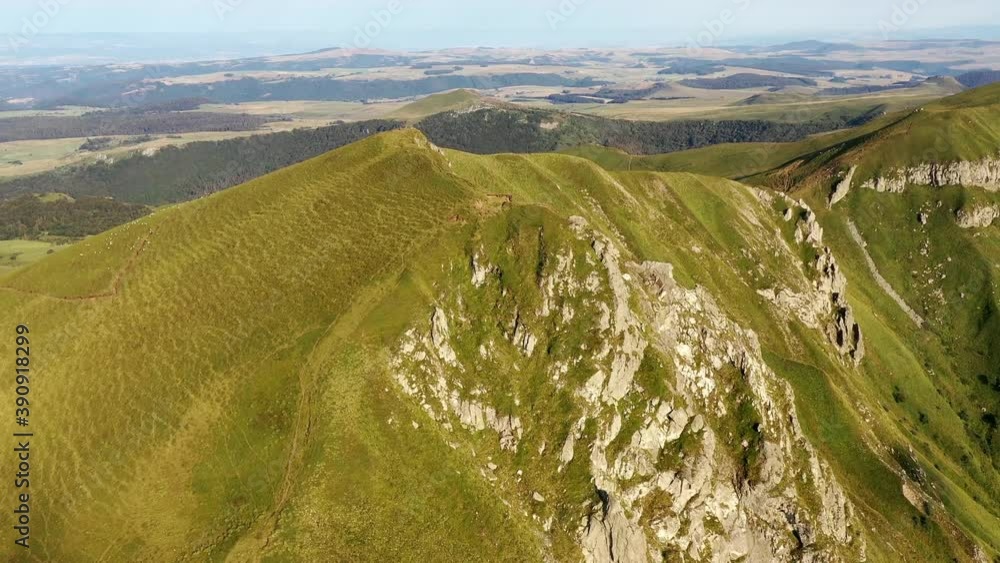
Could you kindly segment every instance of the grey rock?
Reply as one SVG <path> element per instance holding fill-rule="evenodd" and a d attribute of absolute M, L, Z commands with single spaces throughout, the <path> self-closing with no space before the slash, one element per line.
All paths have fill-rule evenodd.
<path fill-rule="evenodd" d="M 589 563 L 645 563 L 649 561 L 646 537 L 638 523 L 629 520 L 617 498 L 611 493 L 601 490 L 597 490 L 600 502 L 586 518 L 582 540 L 584 559 Z"/>
<path fill-rule="evenodd" d="M 450 365 L 457 366 L 457 356 L 450 344 L 450 335 L 447 317 L 445 312 L 439 308 L 435 308 L 432 318 L 431 337 L 437 353 L 441 360 Z"/>
<path fill-rule="evenodd" d="M 965 229 L 985 228 L 989 227 L 998 219 L 1000 219 L 1000 206 L 994 205 L 986 205 L 970 208 L 963 208 L 957 212 L 956 216 L 958 226 Z"/>
<path fill-rule="evenodd" d="M 852 186 L 853 179 L 856 173 L 858 167 L 854 164 L 849 170 L 844 178 L 839 182 L 836 185 L 828 200 L 828 205 L 832 208 L 835 204 L 844 199 L 849 192 Z"/>
<path fill-rule="evenodd" d="M 1000 157 L 987 157 L 977 161 L 962 161 L 943 163 L 926 163 L 911 167 L 894 170 L 887 176 L 870 179 L 864 183 L 862 187 L 882 192 L 902 193 L 909 184 L 935 187 L 952 186 L 980 187 L 991 191 L 1000 191 Z"/>

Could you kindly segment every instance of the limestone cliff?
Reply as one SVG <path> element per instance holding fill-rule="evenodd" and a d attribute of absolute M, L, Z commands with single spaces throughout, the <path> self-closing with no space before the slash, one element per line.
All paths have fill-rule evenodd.
<path fill-rule="evenodd" d="M 510 259 L 503 248 L 480 248 L 463 264 L 470 270 L 461 287 L 441 290 L 438 307 L 403 336 L 391 365 L 397 383 L 437 423 L 456 449 L 471 444 L 483 477 L 493 483 L 512 509 L 529 513 L 552 550 L 565 537 L 576 544 L 575 556 L 553 551 L 545 557 L 603 563 L 661 561 L 666 553 L 691 561 L 863 561 L 866 549 L 852 506 L 829 467 L 801 432 L 791 388 L 765 362 L 755 333 L 732 319 L 707 289 L 679 285 L 669 263 L 633 261 L 618 241 L 575 216 L 568 225 L 574 240 L 544 244 L 549 257 L 533 289 L 518 299 L 503 269 L 492 265 Z M 803 271 L 801 285 L 810 291 L 797 296 L 786 288 L 774 291 L 776 306 L 792 305 L 808 327 L 828 336 L 834 349 L 858 362 L 864 353 L 860 333 L 845 299 L 846 284 L 827 248 L 810 271 Z M 800 243 L 822 248 L 822 231 L 806 206 L 791 202 L 799 217 Z M 482 309 L 500 313 L 500 338 L 478 338 L 472 316 Z M 540 377 L 538 394 L 549 401 L 510 393 L 507 378 Z M 558 432 L 546 427 L 548 410 L 572 414 L 553 420 Z M 573 486 L 581 474 L 590 482 L 581 491 Z M 571 406 L 557 402 L 555 396 L 570 397 Z"/>
<path fill-rule="evenodd" d="M 961 161 L 942 163 L 932 162 L 895 170 L 886 175 L 870 179 L 863 183 L 862 187 L 882 192 L 903 192 L 908 185 L 919 185 L 936 187 L 949 186 L 959 186 L 978 187 L 993 191 L 1000 191 L 1000 156 L 996 157 L 988 157 L 978 161 Z"/>

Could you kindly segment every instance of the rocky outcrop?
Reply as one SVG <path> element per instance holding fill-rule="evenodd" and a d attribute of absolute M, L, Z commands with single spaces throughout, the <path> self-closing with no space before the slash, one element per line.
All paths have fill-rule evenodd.
<path fill-rule="evenodd" d="M 621 347 L 614 352 L 610 373 L 603 394 L 603 399 L 609 403 L 620 401 L 631 389 L 632 382 L 641 362 L 647 342 L 642 338 L 640 324 L 631 309 L 629 301 L 630 294 L 626 286 L 628 276 L 621 271 L 620 254 L 616 246 L 607 238 L 597 235 L 591 244 L 606 269 L 613 296 L 613 313 L 611 325 L 614 338 L 622 340 Z"/>
<path fill-rule="evenodd" d="M 612 494 L 598 489 L 597 494 L 600 500 L 600 505 L 593 508 L 586 518 L 581 542 L 585 561 L 589 563 L 644 563 L 648 561 L 648 548 L 646 538 L 642 531 L 629 520 L 617 499 Z"/>
<path fill-rule="evenodd" d="M 864 183 L 862 187 L 882 192 L 901 193 L 910 185 L 930 186 L 934 187 L 953 186 L 979 187 L 992 191 L 1000 191 L 1000 156 L 997 157 L 988 157 L 978 161 L 960 161 L 948 163 L 926 163 L 911 167 L 894 170 L 886 176 L 873 178 Z"/>
<path fill-rule="evenodd" d="M 824 295 L 829 297 L 829 305 L 832 309 L 833 315 L 833 322 L 828 329 L 828 337 L 841 355 L 849 355 L 857 364 L 863 359 L 865 351 L 861 328 L 855 320 L 853 311 L 846 298 L 847 281 L 831 251 L 828 247 L 824 247 L 816 261 L 816 269 L 819 275 L 816 284 L 819 291 Z"/>
<path fill-rule="evenodd" d="M 441 298 L 430 319 L 405 334 L 391 363 L 397 385 L 460 445 L 463 433 L 495 432 L 495 450 L 473 452 L 475 458 L 485 457 L 483 473 L 510 505 L 538 523 L 539 534 L 565 534 L 577 542 L 583 559 L 591 563 L 636 563 L 661 560 L 666 552 L 688 561 L 863 561 L 864 541 L 856 532 L 852 507 L 830 470 L 799 429 L 791 387 L 767 366 L 755 333 L 733 321 L 704 287 L 685 288 L 675 281 L 672 264 L 629 261 L 619 242 L 577 217 L 570 222 L 576 241 L 548 250 L 530 309 L 511 302 L 502 285 L 507 273 L 480 275 L 491 255 L 486 248 L 466 263 L 473 273 L 469 285 Z M 860 353 L 860 332 L 843 298 L 846 285 L 828 251 L 818 263 L 808 296 L 817 327 L 836 326 L 845 354 Z M 538 402 L 523 412 L 516 385 L 507 385 L 519 377 L 536 385 L 529 392 L 537 401 L 565 390 L 559 410 L 573 413 L 571 423 L 559 422 L 560 431 L 539 427 Z M 459 327 L 475 299 L 491 299 L 475 306 L 498 313 L 497 334 L 488 338 Z M 589 473 L 594 495 L 585 505 L 567 505 L 557 492 L 566 490 L 565 477 Z M 662 358 L 670 366 L 652 375 L 666 391 L 651 392 L 638 375 L 646 357 Z M 822 230 L 809 210 L 802 210 L 798 227 L 802 244 L 822 244 Z M 530 478 L 518 468 L 510 485 L 499 476 L 505 463 L 532 463 L 524 453 L 539 459 Z M 753 413 L 752 435 L 736 439 L 731 414 Z M 486 284 L 501 283 L 500 291 L 483 289 Z M 481 439 L 464 442 L 478 450 Z M 572 334 L 587 335 L 583 345 Z"/>
<path fill-rule="evenodd" d="M 537 337 L 532 334 L 523 322 L 520 314 L 515 314 L 514 326 L 511 335 L 511 340 L 514 345 L 518 347 L 522 354 L 529 357 L 533 354 L 538 342 Z"/>
<path fill-rule="evenodd" d="M 452 430 L 452 416 L 466 429 L 479 432 L 489 429 L 497 433 L 499 445 L 502 450 L 515 451 L 523 435 L 523 425 L 519 417 L 508 414 L 502 414 L 496 409 L 462 393 L 460 389 L 453 388 L 444 374 L 443 366 L 458 366 L 457 357 L 450 343 L 450 335 L 447 329 L 446 314 L 438 307 L 434 313 L 429 331 L 421 337 L 415 328 L 406 333 L 398 354 L 391 362 L 396 382 L 407 395 L 415 398 L 431 418 L 441 423 L 444 428 Z M 433 371 L 437 376 L 428 380 L 406 370 L 405 366 L 408 361 L 424 366 L 424 372 Z M 480 390 L 472 394 L 481 394 Z M 432 401 L 438 403 L 436 408 Z"/>
<path fill-rule="evenodd" d="M 802 209 L 799 220 L 796 226 L 795 237 L 796 242 L 800 244 L 807 243 L 815 247 L 821 246 L 823 241 L 823 230 L 811 209 L 801 201 L 797 202 L 798 207 Z M 791 200 L 787 200 L 790 204 L 795 205 Z"/>
<path fill-rule="evenodd" d="M 492 270 L 488 265 L 482 264 L 480 262 L 479 254 L 474 254 L 471 260 L 471 266 L 473 271 L 472 278 L 472 282 L 475 287 L 478 288 L 482 287 L 486 282 L 488 277 Z"/>
<path fill-rule="evenodd" d="M 453 366 L 457 366 L 457 355 L 450 345 L 450 336 L 447 317 L 444 311 L 439 308 L 435 308 L 432 318 L 431 333 L 431 339 L 439 357 L 446 363 Z"/>
<path fill-rule="evenodd" d="M 686 430 L 703 436 L 699 454 L 686 459 L 682 469 L 655 475 L 655 484 L 673 499 L 670 512 L 654 521 L 654 536 L 680 549 L 692 560 L 702 560 L 705 553 L 728 554 L 723 560 L 774 561 L 789 560 L 800 546 L 775 531 L 791 527 L 792 537 L 813 538 L 822 535 L 845 546 L 852 544 L 859 554 L 863 549 L 852 529 L 853 510 L 834 477 L 801 432 L 795 416 L 791 389 L 777 377 L 763 361 L 756 335 L 729 320 L 710 295 L 700 288 L 686 290 L 674 282 L 669 265 L 646 263 L 640 269 L 648 298 L 645 302 L 652 326 L 657 327 L 656 348 L 672 353 L 680 390 L 691 404 L 713 419 L 726 411 L 722 397 L 734 392 L 729 381 L 722 388 L 718 376 L 724 369 L 734 370 L 747 386 L 753 406 L 761 412 L 760 475 L 752 482 L 721 478 L 732 466 L 727 464 L 717 429 L 702 423 L 700 415 L 692 418 Z M 807 464 L 821 504 L 820 512 L 812 514 L 797 502 L 798 494 L 788 483 L 789 472 L 798 462 Z M 685 536 L 678 534 L 682 517 L 691 523 Z"/>
<path fill-rule="evenodd" d="M 958 226 L 965 229 L 986 228 L 991 226 L 996 220 L 1000 219 L 1000 206 L 994 205 L 985 205 L 969 208 L 962 208 L 956 213 L 956 218 Z"/>
<path fill-rule="evenodd" d="M 858 167 L 855 165 L 850 168 L 845 177 L 836 184 L 828 200 L 828 205 L 832 208 L 837 203 L 847 196 L 852 186 L 853 179 Z"/>
<path fill-rule="evenodd" d="M 861 362 L 865 354 L 864 340 L 860 325 L 856 321 L 852 309 L 847 299 L 847 278 L 842 272 L 830 248 L 823 244 L 824 233 L 814 213 L 804 201 L 795 201 L 785 195 L 775 196 L 768 192 L 758 191 L 757 195 L 764 201 L 770 203 L 774 197 L 782 197 L 787 207 L 785 218 L 788 222 L 797 215 L 799 219 L 795 226 L 794 237 L 797 244 L 809 246 L 818 256 L 812 267 L 813 286 L 809 292 L 796 292 L 789 288 L 771 288 L 757 291 L 760 295 L 783 311 L 797 318 L 809 327 L 825 330 L 830 342 L 842 356 L 850 357 L 856 365 Z"/>

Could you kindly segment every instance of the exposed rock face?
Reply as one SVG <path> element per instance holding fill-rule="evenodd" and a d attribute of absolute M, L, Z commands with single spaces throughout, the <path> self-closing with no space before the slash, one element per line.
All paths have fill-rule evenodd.
<path fill-rule="evenodd" d="M 644 533 L 630 522 L 616 498 L 605 491 L 597 491 L 601 501 L 601 505 L 587 516 L 581 543 L 585 560 L 589 563 L 603 563 L 607 562 L 624 563 L 644 563 L 648 560 L 648 547 Z"/>
<path fill-rule="evenodd" d="M 956 215 L 958 226 L 965 229 L 984 228 L 991 226 L 997 219 L 1000 219 L 1000 206 L 992 205 L 980 206 L 969 209 L 964 208 L 958 211 Z"/>
<path fill-rule="evenodd" d="M 818 255 L 813 271 L 814 286 L 809 293 L 799 293 L 787 288 L 762 290 L 757 293 L 781 309 L 796 317 L 809 327 L 825 329 L 829 340 L 842 356 L 848 356 L 857 364 L 861 362 L 865 355 L 864 341 L 861 329 L 846 298 L 847 281 L 830 249 L 823 244 L 824 233 L 816 218 L 815 213 L 802 201 L 795 201 L 782 194 L 789 211 L 798 210 L 800 218 L 795 228 L 795 239 L 798 244 L 810 246 Z M 756 194 L 768 203 L 775 196 L 767 192 L 760 191 Z"/>
<path fill-rule="evenodd" d="M 605 401 L 611 403 L 619 401 L 630 391 L 633 379 L 642 359 L 646 344 L 641 335 L 640 323 L 631 310 L 629 302 L 629 292 L 626 286 L 625 274 L 621 271 L 619 251 L 610 240 L 598 235 L 591 244 L 607 271 L 609 281 L 614 298 L 612 324 L 614 338 L 622 338 L 622 347 L 614 353 L 611 370 L 603 396 Z"/>
<path fill-rule="evenodd" d="M 828 204 L 831 208 L 848 194 L 852 186 L 853 179 L 858 167 L 854 164 L 849 170 L 844 178 L 839 182 L 836 185 L 828 200 Z"/>
<path fill-rule="evenodd" d="M 447 331 L 442 332 L 438 325 L 439 319 L 444 317 L 444 313 L 436 309 L 431 328 L 431 336 L 420 337 L 415 329 L 408 331 L 400 348 L 400 355 L 392 362 L 395 369 L 395 379 L 406 394 L 418 399 L 421 405 L 430 417 L 438 421 L 448 430 L 452 427 L 448 413 L 454 416 L 463 427 L 473 431 L 483 431 L 490 429 L 498 434 L 500 449 L 515 451 L 523 434 L 523 424 L 517 416 L 500 414 L 497 410 L 474 399 L 463 396 L 459 389 L 453 389 L 443 374 L 427 382 L 421 382 L 418 378 L 402 369 L 403 358 L 410 358 L 430 366 L 437 366 L 437 371 L 441 373 L 442 364 L 453 366 L 458 365 L 454 360 L 455 354 L 448 341 L 438 342 L 436 338 L 445 338 Z M 439 404 L 437 409 L 430 403 L 432 398 Z"/>
<path fill-rule="evenodd" d="M 730 319 L 704 287 L 685 288 L 675 281 L 671 264 L 629 262 L 617 241 L 574 217 L 570 228 L 578 239 L 566 248 L 552 248 L 548 267 L 538 279 L 536 307 L 509 305 L 500 334 L 482 343 L 471 331 L 448 326 L 470 316 L 461 309 L 488 294 L 487 309 L 494 310 L 496 295 L 506 295 L 503 271 L 494 277 L 477 275 L 491 255 L 485 250 L 470 262 L 471 282 L 450 298 L 444 294 L 430 319 L 406 333 L 391 363 L 397 385 L 459 442 L 463 433 L 495 432 L 497 440 L 482 471 L 506 501 L 537 521 L 540 534 L 564 534 L 577 542 L 582 558 L 591 563 L 633 563 L 660 561 L 667 552 L 689 561 L 864 561 L 864 541 L 855 530 L 853 509 L 831 471 L 799 429 L 792 390 L 765 362 L 755 333 Z M 804 303 L 817 330 L 830 325 L 846 354 L 862 354 L 860 332 L 843 297 L 846 284 L 828 250 L 817 262 Z M 526 368 L 522 362 L 535 365 L 544 386 L 539 398 L 564 390 L 574 413 L 553 444 L 551 430 L 539 429 L 539 404 L 521 412 L 521 398 L 503 383 Z M 559 493 L 567 489 L 563 479 L 582 470 L 591 477 L 593 496 L 586 505 L 566 505 Z M 540 460 L 532 475 L 518 470 L 512 487 L 495 477 L 507 461 L 524 464 L 524 458 L 504 452 L 528 452 Z M 806 208 L 797 227 L 802 243 L 822 245 L 822 230 Z M 664 367 L 653 375 L 663 389 L 653 394 L 638 375 L 646 357 L 663 358 Z M 548 346 L 553 339 L 567 342 L 581 322 L 583 334 L 595 336 L 596 346 Z M 731 414 L 737 411 L 754 416 L 745 438 L 735 438 Z M 496 379 L 476 379 L 500 369 L 512 373 Z M 488 364 L 492 358 L 516 358 L 513 364 Z M 496 405 L 515 405 L 501 414 Z"/>
<path fill-rule="evenodd" d="M 524 355 L 528 356 L 532 355 L 537 344 L 538 340 L 527 328 L 522 321 L 521 314 L 515 316 L 514 328 L 512 334 L 512 341 Z"/>
<path fill-rule="evenodd" d="M 477 254 L 472 257 L 471 266 L 473 271 L 472 280 L 473 285 L 478 288 L 483 286 L 486 283 L 487 277 L 491 272 L 491 268 L 486 265 L 480 263 L 479 255 Z"/>
<path fill-rule="evenodd" d="M 676 534 L 682 522 L 667 516 L 653 522 L 656 538 L 673 538 L 691 560 L 702 560 L 709 547 L 718 560 L 777 561 L 789 560 L 798 546 L 775 531 L 791 527 L 797 536 L 808 538 L 820 534 L 845 546 L 855 539 L 851 530 L 852 508 L 829 470 L 802 434 L 792 408 L 792 390 L 770 370 L 762 358 L 756 335 L 730 321 L 703 289 L 686 290 L 675 284 L 666 265 L 646 263 L 640 269 L 649 295 L 659 296 L 646 302 L 653 326 L 657 326 L 657 348 L 675 351 L 674 362 L 678 377 L 678 387 L 688 401 L 711 418 L 719 416 L 719 398 L 732 390 L 719 387 L 719 370 L 734 370 L 747 385 L 753 405 L 761 412 L 760 476 L 749 482 L 719 479 L 727 470 L 717 430 L 703 423 L 700 415 L 691 419 L 687 431 L 702 434 L 701 454 L 685 460 L 682 471 L 655 474 L 655 484 L 670 494 L 674 514 L 688 518 L 692 523 L 685 538 Z M 806 464 L 823 505 L 818 514 L 811 514 L 797 503 L 796 487 L 787 485 L 788 472 L 798 463 Z M 719 522 L 724 533 L 713 532 L 707 522 Z M 822 560 L 830 555 L 814 554 Z"/>
<path fill-rule="evenodd" d="M 830 340 L 837 348 L 840 355 L 849 355 L 856 363 L 860 363 L 864 356 L 864 342 L 860 327 L 855 321 L 853 312 L 846 298 L 847 279 L 841 271 L 829 247 L 824 247 L 816 263 L 816 268 L 820 275 L 817 281 L 817 288 L 822 293 L 829 296 L 829 304 L 832 308 L 833 314 L 833 323 L 828 330 Z"/>
<path fill-rule="evenodd" d="M 886 177 L 878 177 L 865 182 L 862 187 L 882 192 L 890 192 L 899 193 L 904 191 L 908 185 L 919 185 L 936 187 L 949 186 L 959 186 L 980 187 L 992 191 L 1000 191 L 1000 156 L 996 157 L 988 157 L 978 161 L 962 161 L 947 163 L 927 163 L 908 168 L 895 170 Z"/>
<path fill-rule="evenodd" d="M 455 352 L 450 345 L 450 336 L 447 317 L 445 313 L 441 308 L 435 308 L 432 318 L 432 323 L 431 338 L 440 358 L 446 363 L 453 366 L 457 366 L 457 357 Z"/>
<path fill-rule="evenodd" d="M 819 224 L 814 213 L 801 200 L 797 205 L 804 210 L 801 217 L 797 224 L 795 237 L 798 244 L 807 243 L 814 246 L 821 246 L 823 239 L 823 229 Z"/>

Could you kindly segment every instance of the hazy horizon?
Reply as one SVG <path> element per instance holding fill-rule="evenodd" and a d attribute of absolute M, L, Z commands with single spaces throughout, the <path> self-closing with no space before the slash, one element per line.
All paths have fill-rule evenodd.
<path fill-rule="evenodd" d="M 256 0 L 179 0 L 166 4 L 137 3 L 120 0 L 14 0 L 5 6 L 6 17 L 0 24 L 2 44 L 61 34 L 110 34 L 195 33 L 231 38 L 236 34 L 255 34 L 266 43 L 269 35 L 302 35 L 300 42 L 318 47 L 357 46 L 391 49 L 424 49 L 471 46 L 556 48 L 561 47 L 658 46 L 686 45 L 695 42 L 702 47 L 803 39 L 868 41 L 900 39 L 952 38 L 983 39 L 1000 38 L 1000 27 L 981 25 L 994 7 L 990 0 L 963 0 L 945 3 L 924 0 L 848 0 L 838 3 L 807 3 L 790 0 L 721 0 L 681 4 L 650 0 L 552 0 L 548 1 L 510 0 L 501 6 L 449 0 L 383 0 L 335 1 L 285 0 L 279 9 Z"/>

